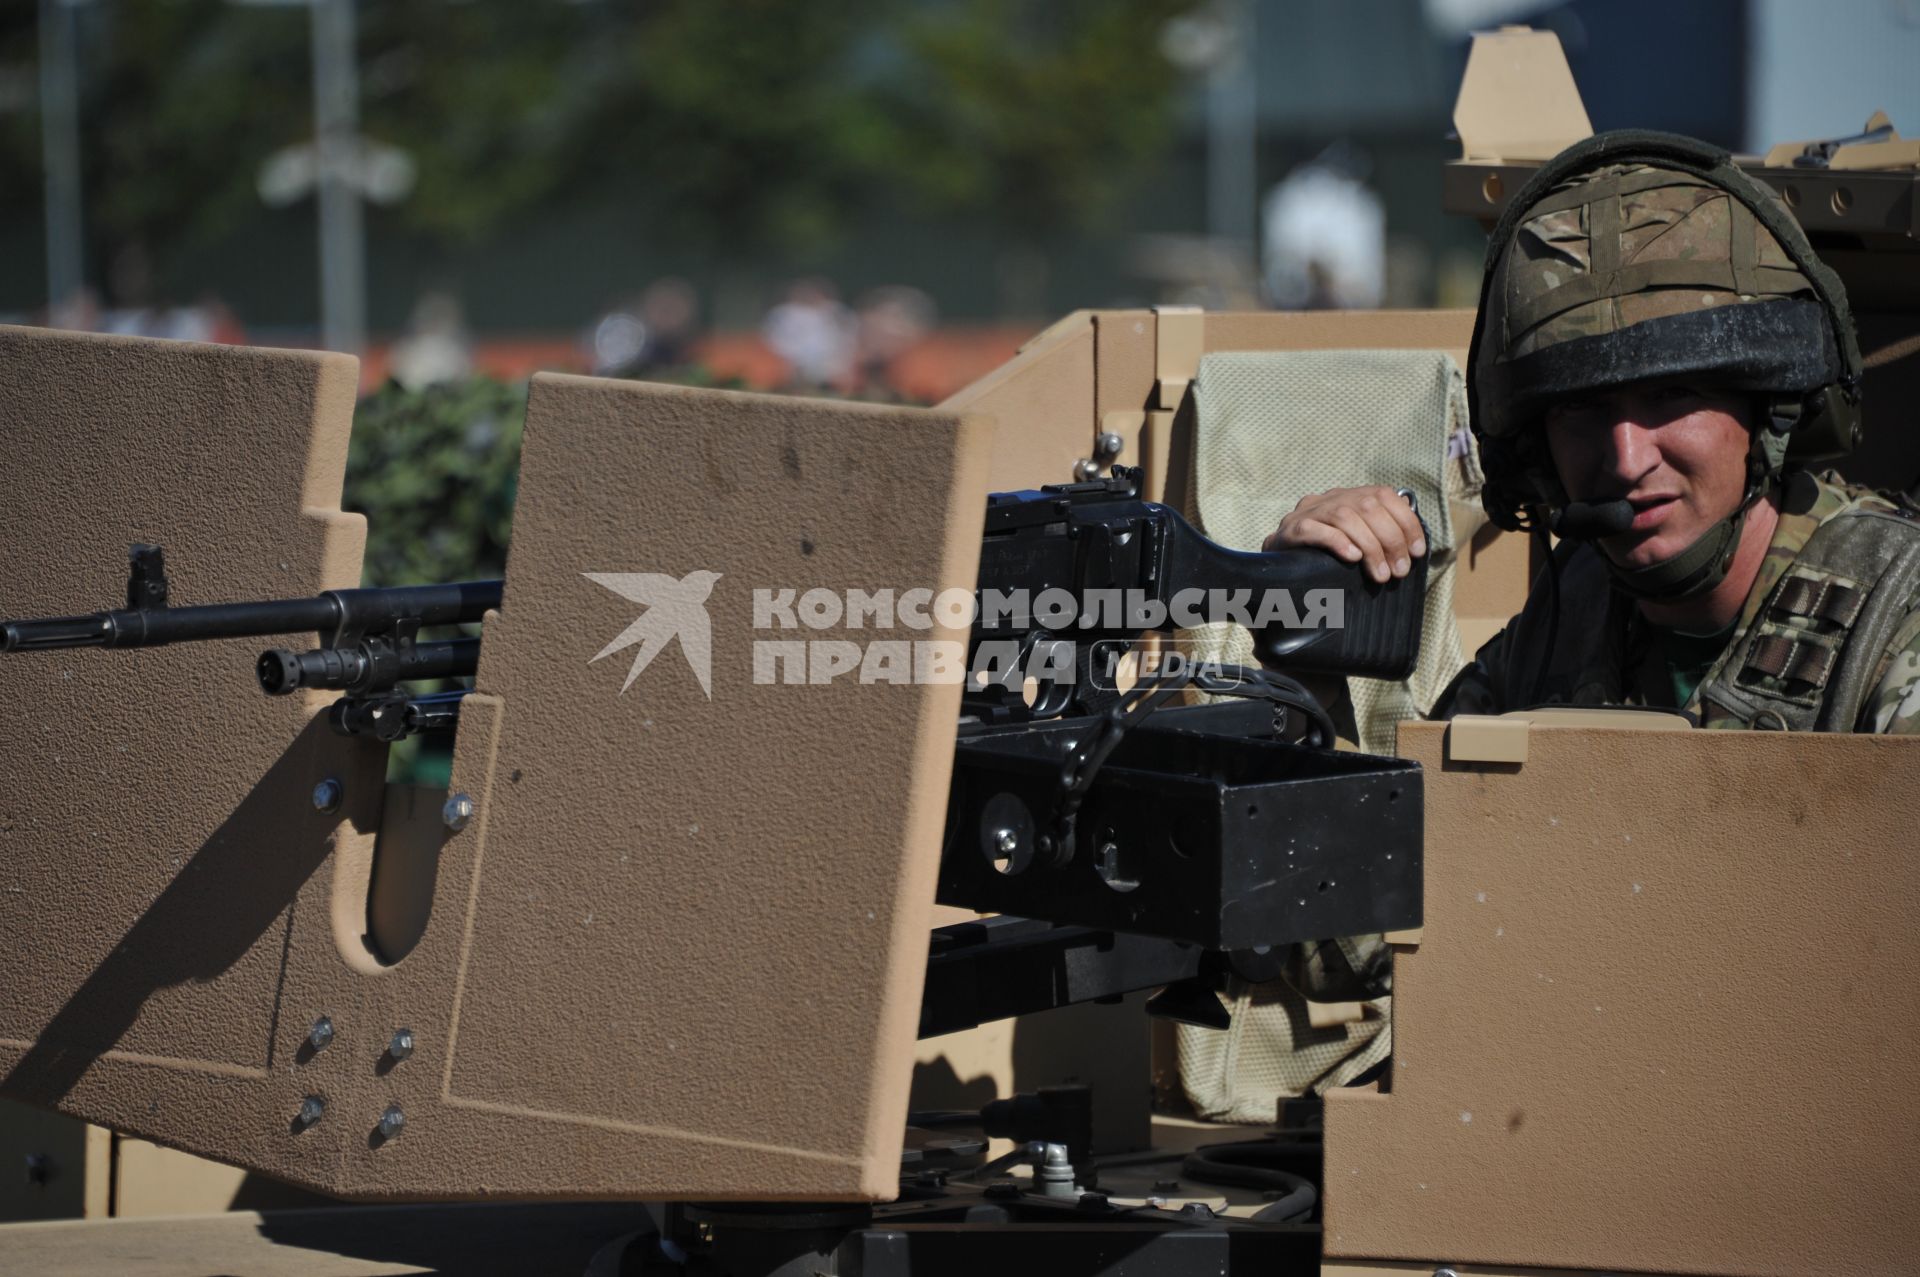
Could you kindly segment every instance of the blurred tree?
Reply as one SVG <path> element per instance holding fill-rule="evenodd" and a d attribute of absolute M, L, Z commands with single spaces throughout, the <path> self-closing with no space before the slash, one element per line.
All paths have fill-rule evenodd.
<path fill-rule="evenodd" d="M 954 0 L 917 9 L 903 20 L 900 34 L 913 72 L 892 88 L 900 145 L 900 174 L 930 203 L 945 209 L 969 209 L 1001 220 L 1019 237 L 1032 240 L 1098 223 L 1170 137 L 1179 78 L 1160 45 L 1168 21 L 1197 7 L 1199 0 Z"/>
<path fill-rule="evenodd" d="M 674 233 L 714 248 L 802 251 L 825 244 L 881 164 L 879 128 L 848 67 L 883 7 L 881 0 L 744 0 L 721 6 L 698 0 L 658 0 L 647 5 L 471 4 L 362 5 L 360 25 L 362 126 L 366 136 L 406 148 L 417 164 L 417 187 L 397 212 L 401 222 L 447 243 L 472 242 L 553 200 L 611 188 L 643 193 L 645 204 L 668 211 Z M 83 171 L 90 228 L 109 251 L 127 242 L 217 238 L 259 208 L 255 177 L 267 156 L 312 135 L 309 23 L 301 8 L 237 6 L 224 0 L 184 0 L 165 4 L 94 4 L 81 11 Z M 0 200 L 23 212 L 38 208 L 40 155 L 37 114 L 0 117 Z M 37 54 L 35 9 L 16 4 L 0 15 L 0 65 L 31 67 Z"/>
<path fill-rule="evenodd" d="M 370 525 L 362 581 L 369 587 L 497 577 L 504 573 L 528 387 L 478 377 L 410 391 L 391 381 L 357 407 L 344 489 L 343 507 L 365 514 Z"/>
<path fill-rule="evenodd" d="M 125 253 L 190 235 L 216 237 L 260 208 L 252 180 L 260 160 L 277 148 L 305 138 L 311 120 L 306 21 L 287 12 L 237 8 L 220 0 L 185 0 L 164 4 L 95 4 L 78 7 L 81 163 L 91 273 Z M 38 210 L 41 197 L 40 116 L 32 111 L 0 118 L 0 200 L 18 210 Z M 15 3 L 0 27 L 0 63 L 28 67 L 37 65 L 37 7 Z"/>
<path fill-rule="evenodd" d="M 657 6 L 630 51 L 629 90 L 614 101 L 605 132 L 609 151 L 663 197 L 673 235 L 738 256 L 765 249 L 800 256 L 832 243 L 890 162 L 889 131 L 858 64 L 885 6 L 880 0 L 732 0 L 675 0 Z"/>
<path fill-rule="evenodd" d="M 898 134 L 896 169 L 907 188 L 931 212 L 969 214 L 1007 236 L 998 267 L 1002 313 L 1034 316 L 1045 312 L 1049 242 L 1101 225 L 1169 139 L 1175 119 L 1179 76 L 1161 49 L 1168 21 L 1199 6 L 1200 0 L 953 0 L 920 8 L 902 23 L 901 36 L 913 74 L 889 88 Z"/>
<path fill-rule="evenodd" d="M 635 38 L 634 6 L 533 3 L 360 5 L 361 121 L 364 135 L 404 148 L 416 161 L 416 187 L 396 212 L 403 223 L 440 241 L 455 244 L 479 240 L 503 223 L 606 173 L 605 103 L 620 88 L 622 51 Z"/>
<path fill-rule="evenodd" d="M 450 246 L 477 242 L 562 201 L 609 197 L 632 201 L 637 218 L 681 242 L 738 260 L 770 252 L 792 260 L 828 246 L 877 195 L 904 186 L 928 212 L 960 211 L 1006 226 L 1029 243 L 1095 221 L 1168 137 L 1176 76 L 1159 50 L 1164 22 L 1197 0 L 811 0 L 656 0 L 590 4 L 361 4 L 359 12 L 363 133 L 413 155 L 418 184 L 392 215 L 403 225 Z M 265 158 L 312 135 L 309 21 L 303 7 L 208 0 L 98 3 L 81 7 L 82 170 L 94 270 L 125 246 L 220 241 L 242 218 L 260 216 L 256 179 Z M 35 215 L 40 201 L 38 115 L 0 115 L 0 212 Z M 0 67 L 30 68 L 38 54 L 35 6 L 0 6 Z"/>

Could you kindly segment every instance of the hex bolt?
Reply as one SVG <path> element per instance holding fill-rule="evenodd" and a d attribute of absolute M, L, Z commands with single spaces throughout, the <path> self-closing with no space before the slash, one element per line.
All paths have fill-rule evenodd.
<path fill-rule="evenodd" d="M 311 795 L 312 805 L 315 811 L 324 814 L 332 813 L 338 809 L 344 797 L 344 788 L 338 779 L 328 776 L 316 784 Z"/>
<path fill-rule="evenodd" d="M 1048 1197 L 1077 1198 L 1080 1190 L 1074 1181 L 1074 1169 L 1071 1164 L 1067 1147 L 1063 1144 L 1048 1142 L 1030 1145 L 1036 1191 Z"/>
<path fill-rule="evenodd" d="M 406 1123 L 406 1117 L 398 1104 L 388 1106 L 379 1119 L 377 1130 L 383 1140 L 391 1140 L 397 1138 L 404 1130 Z"/>
<path fill-rule="evenodd" d="M 329 1017 L 322 1015 L 313 1022 L 306 1040 L 315 1052 L 322 1050 L 332 1042 L 335 1036 L 335 1029 Z"/>
<path fill-rule="evenodd" d="M 1075 461 L 1073 468 L 1073 476 L 1076 482 L 1088 482 L 1098 478 L 1100 469 L 1099 463 L 1093 459 L 1083 458 Z"/>
<path fill-rule="evenodd" d="M 303 1129 L 310 1127 L 317 1123 L 325 1115 L 325 1101 L 317 1095 L 309 1095 L 302 1102 L 297 1115 L 297 1124 Z"/>
<path fill-rule="evenodd" d="M 1123 449 L 1125 442 L 1122 436 L 1114 432 L 1101 432 L 1097 438 L 1095 448 L 1096 458 L 1107 460 L 1117 457 Z"/>
<path fill-rule="evenodd" d="M 1460 1277 L 1457 1272 L 1452 1266 L 1442 1266 L 1434 1270 L 1432 1277 Z"/>
<path fill-rule="evenodd" d="M 414 1036 L 410 1028 L 403 1028 L 395 1030 L 390 1040 L 387 1053 L 395 1061 L 405 1060 L 412 1054 L 415 1048 Z"/>
<path fill-rule="evenodd" d="M 476 810 L 476 805 L 470 796 L 463 792 L 452 794 L 445 802 L 442 813 L 443 821 L 447 828 L 454 832 L 462 831 L 469 823 Z"/>
<path fill-rule="evenodd" d="M 994 835 L 995 847 L 1002 855 L 1011 856 L 1018 848 L 1020 842 L 1017 834 L 1013 829 L 1004 827 L 997 830 Z"/>

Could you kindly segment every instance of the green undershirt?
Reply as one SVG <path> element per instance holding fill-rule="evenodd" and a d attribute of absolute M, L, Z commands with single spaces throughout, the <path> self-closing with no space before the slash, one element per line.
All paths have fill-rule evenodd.
<path fill-rule="evenodd" d="M 1698 635 L 1652 626 L 1647 627 L 1650 656 L 1664 666 L 1672 699 L 1668 707 L 1679 708 L 1686 706 L 1701 681 L 1726 647 L 1738 623 L 1732 622 L 1714 634 Z"/>

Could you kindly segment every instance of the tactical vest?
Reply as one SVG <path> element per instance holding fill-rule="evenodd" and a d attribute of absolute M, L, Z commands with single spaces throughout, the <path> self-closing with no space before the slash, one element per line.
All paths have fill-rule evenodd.
<path fill-rule="evenodd" d="M 1817 527 L 1746 628 L 1738 633 L 1700 685 L 1696 698 L 1714 709 L 1713 727 L 1808 731 L 1852 731 L 1874 686 L 1881 658 L 1897 627 L 1920 600 L 1920 527 L 1904 515 L 1850 508 Z M 1614 592 L 1598 549 L 1563 542 L 1555 554 L 1560 563 L 1560 616 L 1553 624 L 1550 587 L 1537 582 L 1505 648 L 1510 656 L 1499 689 L 1502 704 L 1512 709 L 1538 704 L 1599 705 L 1628 703 L 1632 601 Z"/>

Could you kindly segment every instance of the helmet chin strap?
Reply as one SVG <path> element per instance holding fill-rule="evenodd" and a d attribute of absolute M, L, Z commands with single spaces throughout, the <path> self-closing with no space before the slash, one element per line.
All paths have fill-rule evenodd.
<path fill-rule="evenodd" d="M 1739 545 L 1746 515 L 1752 503 L 1750 498 L 1729 516 L 1716 523 L 1679 554 L 1665 560 L 1639 568 L 1620 565 L 1602 550 L 1602 556 L 1617 590 L 1639 600 L 1679 601 L 1697 597 L 1714 589 L 1725 579 Z"/>

